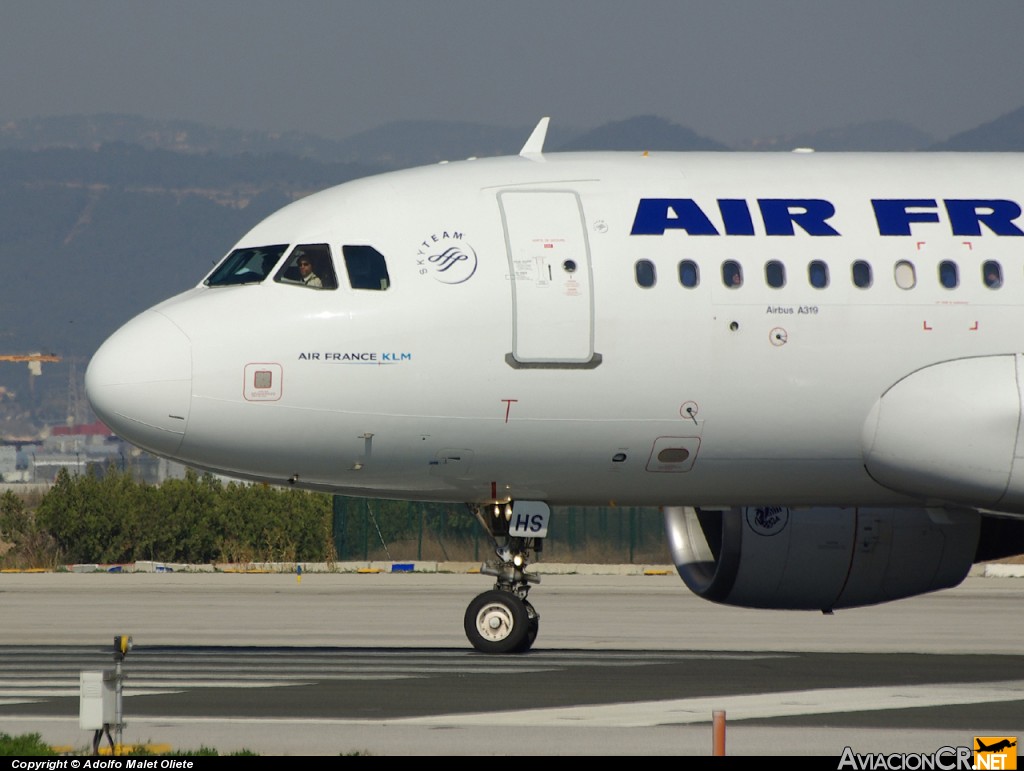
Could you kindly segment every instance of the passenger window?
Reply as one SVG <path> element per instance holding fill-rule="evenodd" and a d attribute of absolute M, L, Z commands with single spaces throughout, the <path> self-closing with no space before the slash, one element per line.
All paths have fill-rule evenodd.
<path fill-rule="evenodd" d="M 869 263 L 863 260 L 859 260 L 852 263 L 851 271 L 853 284 L 859 288 L 869 288 L 872 284 L 872 271 Z"/>
<path fill-rule="evenodd" d="M 208 286 L 215 287 L 262 282 L 270 273 L 289 245 L 276 245 L 272 246 L 237 249 L 231 252 L 217 267 L 203 283 Z"/>
<path fill-rule="evenodd" d="M 983 279 L 986 287 L 993 289 L 999 289 L 1002 285 L 1002 271 L 999 262 L 990 260 L 985 262 L 983 266 Z"/>
<path fill-rule="evenodd" d="M 808 275 L 810 283 L 814 288 L 822 289 L 827 287 L 829 283 L 828 267 L 824 261 L 818 260 L 810 262 L 808 268 Z"/>
<path fill-rule="evenodd" d="M 644 288 L 649 288 L 654 286 L 656 282 L 656 273 L 654 264 L 649 260 L 638 260 L 635 264 L 635 278 L 638 285 Z"/>
<path fill-rule="evenodd" d="M 733 260 L 727 260 L 722 265 L 722 278 L 725 286 L 734 289 L 742 286 L 743 280 L 742 273 L 742 269 L 739 263 Z"/>
<path fill-rule="evenodd" d="M 680 282 L 684 287 L 691 288 L 698 286 L 699 282 L 699 266 L 693 261 L 689 260 L 685 260 L 680 262 L 678 267 L 679 271 L 679 278 Z"/>
<path fill-rule="evenodd" d="M 908 261 L 900 261 L 895 264 L 894 271 L 895 282 L 899 288 L 907 290 L 914 288 L 916 284 L 916 272 L 912 263 Z"/>
<path fill-rule="evenodd" d="M 781 262 L 772 260 L 765 264 L 765 276 L 767 284 L 773 288 L 779 288 L 784 287 L 786 282 L 785 271 L 785 267 Z"/>
<path fill-rule="evenodd" d="M 959 282 L 957 264 L 949 260 L 940 262 L 939 267 L 939 277 L 941 285 L 948 289 L 953 289 L 957 287 Z"/>
<path fill-rule="evenodd" d="M 386 290 L 390 285 L 390 280 L 384 256 L 370 245 L 346 245 L 342 248 L 350 284 L 353 289 Z"/>
<path fill-rule="evenodd" d="M 315 289 L 336 289 L 338 284 L 329 247 L 325 244 L 303 244 L 295 247 L 288 259 L 275 276 L 275 282 L 299 285 Z"/>

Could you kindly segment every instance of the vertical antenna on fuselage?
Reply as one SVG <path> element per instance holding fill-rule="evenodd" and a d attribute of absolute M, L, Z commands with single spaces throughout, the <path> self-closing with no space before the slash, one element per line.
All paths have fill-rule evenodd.
<path fill-rule="evenodd" d="M 543 152 L 543 147 L 550 119 L 549 117 L 542 117 L 536 126 L 520 152 L 520 155 L 526 157 L 536 155 L 541 155 Z"/>

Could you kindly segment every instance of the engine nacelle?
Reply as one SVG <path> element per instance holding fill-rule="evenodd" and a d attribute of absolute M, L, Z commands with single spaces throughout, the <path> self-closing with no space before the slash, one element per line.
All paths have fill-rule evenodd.
<path fill-rule="evenodd" d="M 923 500 L 950 502 L 1024 514 L 1024 367 L 1024 354 L 974 357 L 943 362 L 919 369 L 894 384 L 878 399 L 863 425 L 863 446 L 865 470 L 878 483 Z"/>
<path fill-rule="evenodd" d="M 880 603 L 954 586 L 964 580 L 976 556 L 982 529 L 982 515 L 971 509 L 785 508 L 781 507 L 735 508 L 723 511 L 665 506 L 666 529 L 674 563 L 685 584 L 698 596 L 724 604 L 756 608 L 829 610 Z M 1010 522 L 1019 538 L 1024 522 Z"/>

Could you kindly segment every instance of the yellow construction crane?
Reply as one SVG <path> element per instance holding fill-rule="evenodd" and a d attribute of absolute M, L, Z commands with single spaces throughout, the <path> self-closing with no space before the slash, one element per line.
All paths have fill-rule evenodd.
<path fill-rule="evenodd" d="M 37 376 L 41 374 L 41 364 L 44 362 L 60 362 L 61 358 L 52 354 L 32 353 L 34 354 L 16 354 L 0 355 L 0 361 L 23 362 L 27 362 L 31 374 Z"/>
<path fill-rule="evenodd" d="M 41 375 L 41 364 L 44 362 L 60 362 L 61 358 L 55 355 L 51 354 L 31 353 L 33 354 L 10 354 L 4 355 L 0 354 L 0 361 L 21 362 L 27 362 L 30 376 L 29 381 L 30 394 L 34 398 L 34 385 L 35 377 Z"/>
<path fill-rule="evenodd" d="M 52 354 L 47 354 L 36 353 L 32 354 L 0 355 L 0 361 L 31 362 L 60 362 L 61 358 Z"/>

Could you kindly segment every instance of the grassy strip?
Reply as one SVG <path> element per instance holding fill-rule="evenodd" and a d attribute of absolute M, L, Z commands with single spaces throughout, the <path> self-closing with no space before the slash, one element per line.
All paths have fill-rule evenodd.
<path fill-rule="evenodd" d="M 93 754 L 86 748 L 55 748 L 43 741 L 39 733 L 25 734 L 14 736 L 0 732 L 0 756 L 25 756 L 88 755 Z M 177 757 L 182 756 L 220 756 L 220 752 L 213 748 L 203 746 L 194 750 L 180 750 L 164 752 L 154 752 L 149 746 L 124 746 L 117 756 L 151 756 L 168 755 Z M 229 753 L 230 756 L 259 756 L 256 752 L 246 749 Z M 110 755 L 109 747 L 100 747 L 100 755 Z"/>

